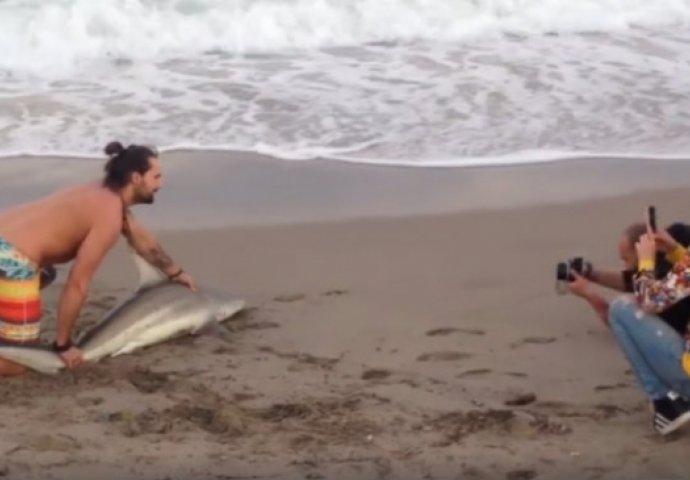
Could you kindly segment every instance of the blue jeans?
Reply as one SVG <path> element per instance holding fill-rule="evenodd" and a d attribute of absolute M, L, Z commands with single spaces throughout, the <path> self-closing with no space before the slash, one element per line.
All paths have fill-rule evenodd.
<path fill-rule="evenodd" d="M 622 297 L 613 301 L 609 308 L 609 324 L 616 339 L 628 360 L 643 390 L 653 399 L 659 399 L 671 391 L 690 398 L 690 377 L 681 366 L 685 343 L 679 333 L 658 317 L 644 313 L 631 299 Z"/>

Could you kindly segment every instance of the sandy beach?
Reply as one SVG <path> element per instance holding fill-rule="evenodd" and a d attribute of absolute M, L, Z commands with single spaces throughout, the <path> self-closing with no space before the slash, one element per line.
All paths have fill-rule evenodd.
<path fill-rule="evenodd" d="M 390 169 L 388 177 L 378 167 L 280 162 L 226 162 L 222 176 L 211 167 L 190 169 L 171 154 L 166 190 L 154 206 L 139 210 L 155 227 L 168 251 L 202 284 L 226 290 L 247 300 L 247 311 L 204 335 L 183 338 L 53 377 L 36 374 L 1 381 L 0 476 L 11 479 L 92 478 L 173 479 L 399 479 L 686 479 L 685 458 L 690 432 L 662 440 L 652 430 L 648 406 L 613 338 L 584 302 L 554 292 L 555 262 L 580 252 L 599 265 L 619 266 L 615 243 L 624 224 L 641 219 L 646 204 L 656 204 L 661 224 L 688 218 L 690 168 L 681 162 L 664 164 L 606 162 L 475 169 Z M 78 328 L 92 324 L 135 287 L 135 272 L 122 241 L 100 270 Z M 26 177 L 31 161 L 17 164 L 2 179 L 25 178 L 22 190 L 4 189 L 0 197 L 3 207 L 100 171 L 83 160 L 65 176 Z M 61 268 L 58 282 L 46 290 L 45 340 L 53 339 L 56 301 L 68 270 Z M 189 200 L 194 188 L 202 192 L 201 200 Z"/>

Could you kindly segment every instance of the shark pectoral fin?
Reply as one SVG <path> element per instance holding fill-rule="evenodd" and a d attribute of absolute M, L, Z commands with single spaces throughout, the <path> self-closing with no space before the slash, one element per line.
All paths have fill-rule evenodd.
<path fill-rule="evenodd" d="M 151 287 L 158 284 L 164 283 L 168 281 L 167 277 L 160 271 L 151 265 L 132 249 L 130 249 L 130 253 L 135 262 L 139 276 L 139 284 L 136 290 L 140 290 Z"/>

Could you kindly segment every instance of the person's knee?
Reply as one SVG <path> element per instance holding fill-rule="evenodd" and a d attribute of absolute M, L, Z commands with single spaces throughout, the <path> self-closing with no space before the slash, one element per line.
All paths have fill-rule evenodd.
<path fill-rule="evenodd" d="M 611 324 L 624 323 L 633 318 L 637 311 L 637 307 L 629 296 L 622 295 L 610 302 L 608 313 L 609 321 Z"/>

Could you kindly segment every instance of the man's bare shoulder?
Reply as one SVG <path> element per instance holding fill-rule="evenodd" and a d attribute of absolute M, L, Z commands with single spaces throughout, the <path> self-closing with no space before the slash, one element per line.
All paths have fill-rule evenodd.
<path fill-rule="evenodd" d="M 62 199 L 75 208 L 85 213 L 93 225 L 105 223 L 111 223 L 115 221 L 119 224 L 122 217 L 122 201 L 120 196 L 115 192 L 96 183 L 97 184 L 87 184 L 76 186 L 71 189 L 62 192 Z"/>
<path fill-rule="evenodd" d="M 101 197 L 104 202 L 108 199 L 118 200 L 120 197 L 117 193 L 105 187 L 99 182 L 90 182 L 69 186 L 58 190 L 48 197 L 54 199 L 77 198 L 83 199 L 83 198 L 91 196 L 93 198 Z"/>
<path fill-rule="evenodd" d="M 67 190 L 63 191 L 63 195 L 79 201 L 89 201 L 94 202 L 91 206 L 97 208 L 101 207 L 106 208 L 111 208 L 115 207 L 120 208 L 122 203 L 121 198 L 117 193 L 97 183 L 90 183 L 77 186 Z"/>

